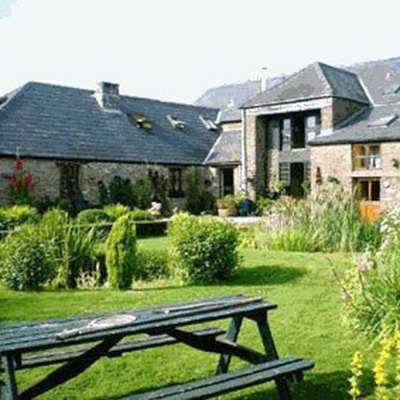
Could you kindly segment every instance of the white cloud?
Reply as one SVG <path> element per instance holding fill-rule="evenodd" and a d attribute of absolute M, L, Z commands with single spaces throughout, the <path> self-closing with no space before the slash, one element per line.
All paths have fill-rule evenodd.
<path fill-rule="evenodd" d="M 278 1 L 252 0 L 189 0 L 20 0 L 14 4 L 11 16 L 0 20 L 1 55 L 0 72 L 0 94 L 31 80 L 35 80 L 91 88 L 99 80 L 119 81 L 123 92 L 135 95 L 189 102 L 193 101 L 205 90 L 212 86 L 255 77 L 262 66 L 266 66 L 271 74 L 294 71 L 318 59 L 335 65 L 399 55 L 398 40 L 397 3 L 387 0 L 376 2 L 338 0 L 334 2 L 282 0 Z"/>

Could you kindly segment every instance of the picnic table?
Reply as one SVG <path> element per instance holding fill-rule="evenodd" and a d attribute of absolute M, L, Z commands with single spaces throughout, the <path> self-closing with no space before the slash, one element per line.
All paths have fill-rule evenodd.
<path fill-rule="evenodd" d="M 268 312 L 277 308 L 275 304 L 261 298 L 242 295 L 209 298 L 198 301 L 147 308 L 112 314 L 92 315 L 13 325 L 3 325 L 0 329 L 0 370 L 2 378 L 0 385 L 0 399 L 32 399 L 70 380 L 83 372 L 102 357 L 116 357 L 128 352 L 181 343 L 201 351 L 216 353 L 220 355 L 216 376 L 189 383 L 128 397 L 130 399 L 200 399 L 209 398 L 243 388 L 274 380 L 277 387 L 280 399 L 290 399 L 287 380 L 301 381 L 303 371 L 313 368 L 313 363 L 295 357 L 279 358 L 268 322 Z M 17 390 L 16 371 L 54 364 L 63 364 L 38 382 L 21 392 Z M 244 318 L 254 321 L 263 344 L 264 353 L 236 343 Z M 225 339 L 220 337 L 226 332 L 217 328 L 195 327 L 196 325 L 229 318 L 231 322 Z M 250 363 L 250 367 L 234 372 L 228 372 L 232 355 Z"/>

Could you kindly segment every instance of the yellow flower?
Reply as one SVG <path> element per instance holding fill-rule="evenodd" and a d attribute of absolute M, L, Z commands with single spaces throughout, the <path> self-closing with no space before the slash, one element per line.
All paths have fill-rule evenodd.
<path fill-rule="evenodd" d="M 378 400 L 388 400 L 389 398 L 386 390 L 386 386 L 388 382 L 388 377 L 385 368 L 387 360 L 390 356 L 390 352 L 392 343 L 390 340 L 385 338 L 381 341 L 382 347 L 378 359 L 375 363 L 373 370 L 374 372 L 375 382 L 377 386 L 376 392 L 376 396 Z"/>
<path fill-rule="evenodd" d="M 360 397 L 361 393 L 359 386 L 360 381 L 359 383 L 360 378 L 362 375 L 362 365 L 363 359 L 362 354 L 358 351 L 357 350 L 353 356 L 350 366 L 351 364 L 351 369 L 352 375 L 350 379 L 349 378 L 350 388 L 349 393 L 351 396 L 353 400 L 354 400 Z"/>

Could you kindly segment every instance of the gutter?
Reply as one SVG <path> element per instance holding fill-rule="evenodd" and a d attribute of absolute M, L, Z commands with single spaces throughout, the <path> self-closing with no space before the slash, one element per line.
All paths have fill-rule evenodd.
<path fill-rule="evenodd" d="M 248 179 L 247 172 L 247 162 L 246 135 L 246 111 L 245 109 L 241 109 L 242 118 L 241 137 L 241 145 L 242 155 L 241 162 L 242 166 L 241 189 L 245 197 L 248 195 L 248 190 L 247 183 Z"/>

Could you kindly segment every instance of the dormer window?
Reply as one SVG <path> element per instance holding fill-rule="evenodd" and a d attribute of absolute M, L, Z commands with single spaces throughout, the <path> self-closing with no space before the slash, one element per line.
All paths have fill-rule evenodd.
<path fill-rule="evenodd" d="M 130 114 L 132 121 L 136 123 L 139 128 L 143 130 L 148 131 L 152 129 L 152 124 L 151 122 L 144 114 L 140 113 L 132 113 L 134 114 Z"/>
<path fill-rule="evenodd" d="M 212 120 L 204 118 L 201 114 L 199 117 L 200 120 L 206 128 L 206 129 L 210 131 L 214 131 L 218 130 L 218 128 L 217 126 Z"/>
<path fill-rule="evenodd" d="M 397 94 L 400 90 L 400 84 L 393 84 L 388 86 L 384 89 L 383 95 L 392 95 Z"/>
<path fill-rule="evenodd" d="M 387 127 L 395 121 L 398 117 L 398 115 L 389 115 L 377 119 L 368 123 L 368 127 L 372 127 L 374 128 L 378 127 L 381 128 Z"/>
<path fill-rule="evenodd" d="M 174 129 L 181 129 L 181 130 L 185 128 L 186 124 L 185 122 L 181 120 L 176 116 L 172 115 L 168 115 L 167 118 L 169 122 Z"/>

